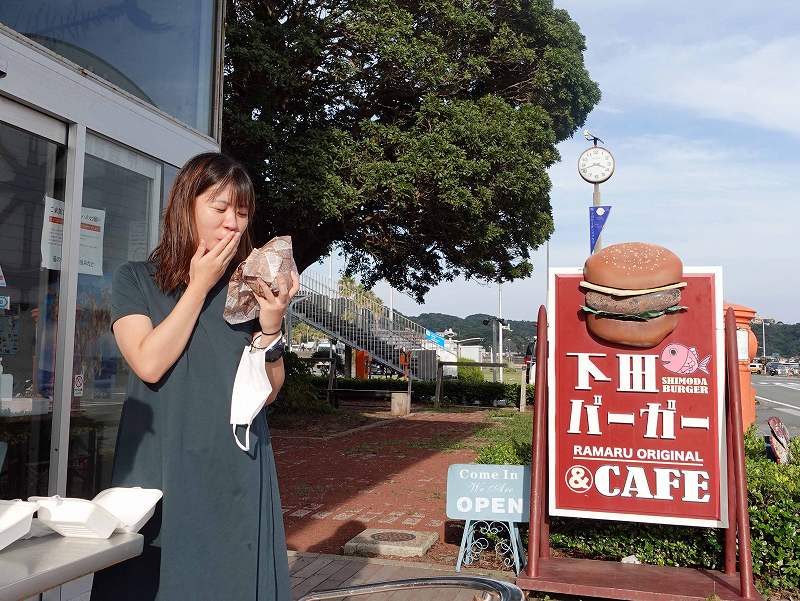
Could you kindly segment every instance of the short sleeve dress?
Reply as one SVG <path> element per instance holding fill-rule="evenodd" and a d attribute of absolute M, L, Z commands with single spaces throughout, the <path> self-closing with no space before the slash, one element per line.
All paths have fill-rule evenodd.
<path fill-rule="evenodd" d="M 229 274 L 225 274 L 208 295 L 184 353 L 157 384 L 147 384 L 132 374 L 120 421 L 112 479 L 114 486 L 137 486 L 162 489 L 164 495 L 154 517 L 144 526 L 145 548 L 142 555 L 95 574 L 91 601 L 291 601 L 285 538 L 274 460 L 264 410 L 258 415 L 251 429 L 249 454 L 236 446 L 229 421 L 231 395 L 238 362 L 256 327 L 255 321 L 231 325 L 222 319 Z M 115 274 L 112 293 L 112 321 L 133 313 L 149 316 L 155 327 L 169 315 L 180 296 L 163 294 L 154 282 L 155 266 L 147 261 L 124 264 Z"/>

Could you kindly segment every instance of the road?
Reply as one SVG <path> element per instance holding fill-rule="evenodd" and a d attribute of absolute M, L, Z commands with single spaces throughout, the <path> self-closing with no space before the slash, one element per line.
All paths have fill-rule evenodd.
<path fill-rule="evenodd" d="M 756 391 L 757 402 L 756 409 L 756 419 L 760 433 L 764 434 L 768 433 L 767 419 L 772 416 L 778 416 L 784 423 L 793 437 L 800 435 L 800 378 L 794 377 L 786 377 L 753 375 L 751 380 Z"/>

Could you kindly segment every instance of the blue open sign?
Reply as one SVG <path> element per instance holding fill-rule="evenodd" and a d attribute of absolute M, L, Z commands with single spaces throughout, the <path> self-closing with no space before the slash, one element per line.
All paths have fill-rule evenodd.
<path fill-rule="evenodd" d="M 488 520 L 504 522 L 529 522 L 530 500 L 530 466 L 503 465 L 454 464 L 448 468 L 446 513 L 448 518 L 463 520 Z"/>

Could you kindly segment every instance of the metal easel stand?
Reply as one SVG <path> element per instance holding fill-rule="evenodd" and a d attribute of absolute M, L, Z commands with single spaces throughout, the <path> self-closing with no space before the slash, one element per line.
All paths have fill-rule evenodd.
<path fill-rule="evenodd" d="M 469 565 L 478 560 L 483 552 L 490 547 L 489 536 L 496 537 L 504 531 L 508 534 L 508 541 L 501 539 L 495 543 L 495 553 L 497 557 L 502 557 L 503 568 L 510 569 L 513 565 L 516 574 L 520 574 L 521 568 L 527 561 L 518 528 L 514 522 L 502 522 L 483 520 L 466 520 L 455 571 L 460 572 L 462 565 Z"/>

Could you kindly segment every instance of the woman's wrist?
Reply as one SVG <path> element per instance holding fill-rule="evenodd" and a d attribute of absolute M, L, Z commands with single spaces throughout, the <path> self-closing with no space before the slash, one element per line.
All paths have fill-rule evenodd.
<path fill-rule="evenodd" d="M 282 328 L 283 322 L 283 316 L 277 321 L 268 321 L 264 320 L 264 321 L 259 320 L 259 325 L 261 333 L 265 335 L 275 335 L 280 334 Z"/>
<path fill-rule="evenodd" d="M 189 295 L 199 299 L 204 300 L 208 293 L 208 289 L 204 289 L 203 286 L 197 283 L 190 280 L 186 288 L 185 295 Z"/>
<path fill-rule="evenodd" d="M 258 348 L 266 348 L 270 346 L 274 342 L 282 336 L 282 332 L 280 330 L 276 333 L 268 335 L 262 332 L 255 332 L 253 337 L 253 341 L 254 345 Z"/>

